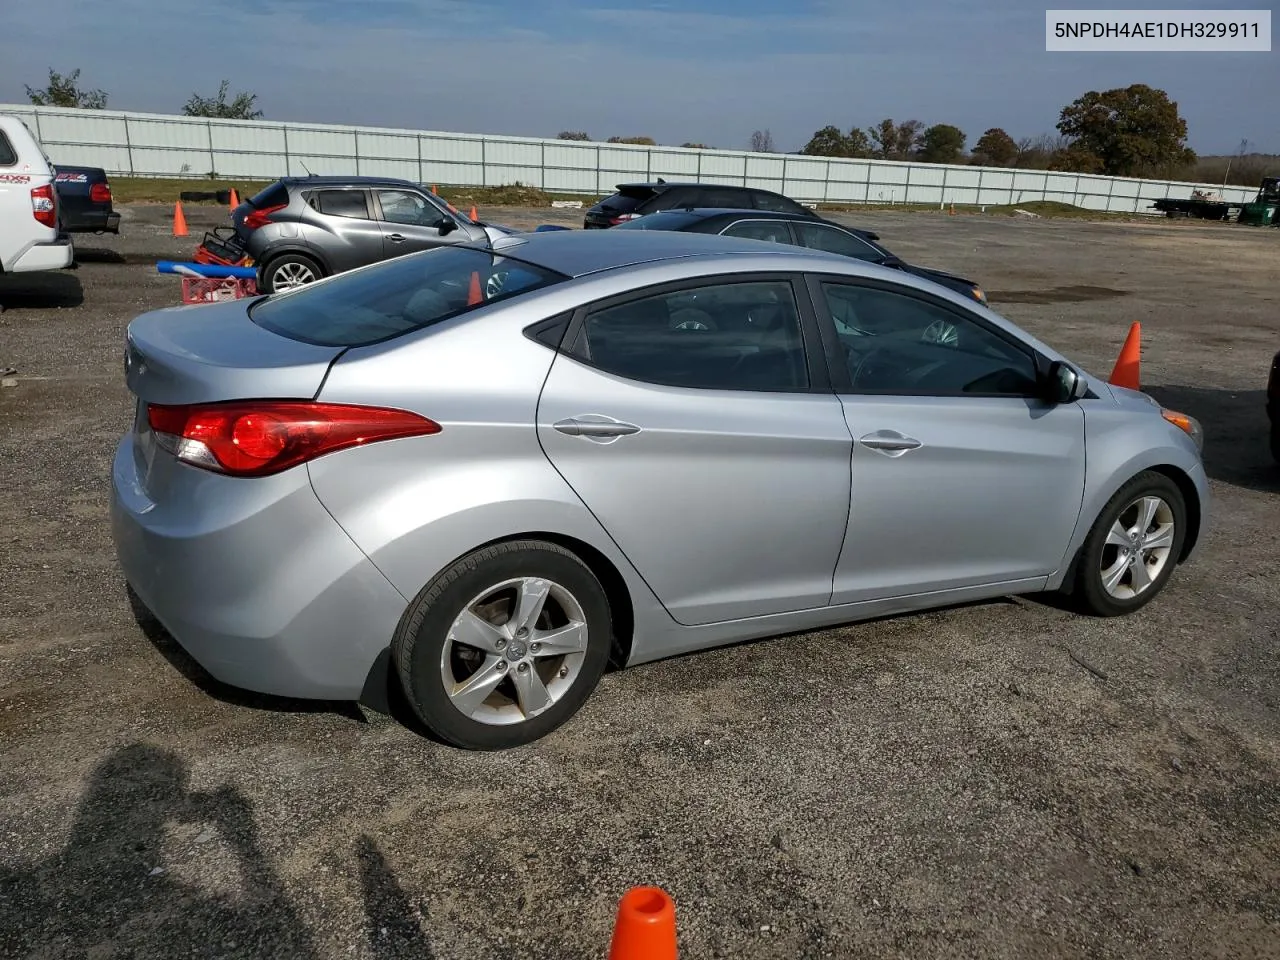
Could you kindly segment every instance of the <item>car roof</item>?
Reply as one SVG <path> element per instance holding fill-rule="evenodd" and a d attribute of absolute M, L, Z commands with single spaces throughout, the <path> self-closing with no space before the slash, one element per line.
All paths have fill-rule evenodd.
<path fill-rule="evenodd" d="M 413 181 L 398 178 L 367 176 L 314 175 L 316 176 L 292 176 L 281 178 L 279 182 L 289 185 L 322 186 L 355 186 L 386 185 L 391 184 L 399 186 L 409 185 L 421 189 L 421 185 Z"/>
<path fill-rule="evenodd" d="M 829 263 L 833 261 L 847 263 L 849 258 L 809 248 L 784 246 L 763 241 L 705 234 L 670 231 L 616 230 L 600 231 L 570 230 L 514 234 L 494 241 L 491 246 L 494 254 L 504 254 L 573 277 L 639 264 L 665 260 L 732 255 L 773 256 Z M 788 264 L 787 269 L 805 269 L 802 263 Z"/>
<path fill-rule="evenodd" d="M 789 212 L 764 210 L 752 208 L 708 208 L 702 207 L 682 208 L 678 207 L 660 211 L 649 216 L 672 213 L 693 215 L 701 220 L 750 218 L 755 220 L 768 219 L 802 222 L 814 221 L 840 229 L 871 240 L 879 240 L 879 235 L 871 231 L 831 221 L 812 211 L 807 219 L 798 214 Z"/>

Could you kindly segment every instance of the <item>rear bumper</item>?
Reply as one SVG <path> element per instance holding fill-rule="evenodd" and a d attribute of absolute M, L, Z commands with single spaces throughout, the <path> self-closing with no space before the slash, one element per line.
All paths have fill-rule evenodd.
<path fill-rule="evenodd" d="M 120 216 L 119 212 L 109 211 L 86 210 L 77 212 L 64 220 L 63 229 L 69 232 L 78 233 L 119 233 Z"/>
<path fill-rule="evenodd" d="M 308 699 L 358 700 L 381 652 L 389 645 L 407 602 L 338 526 L 316 498 L 304 469 L 257 482 L 223 477 L 173 462 L 164 464 L 163 503 L 150 499 L 143 487 L 132 432 L 119 443 L 112 469 L 111 524 L 118 560 L 133 591 L 186 652 L 218 681 L 260 693 Z"/>
<path fill-rule="evenodd" d="M 63 269 L 71 266 L 74 260 L 74 248 L 70 238 L 61 238 L 54 241 L 34 244 L 22 253 L 9 269 L 13 272 L 28 272 Z"/>

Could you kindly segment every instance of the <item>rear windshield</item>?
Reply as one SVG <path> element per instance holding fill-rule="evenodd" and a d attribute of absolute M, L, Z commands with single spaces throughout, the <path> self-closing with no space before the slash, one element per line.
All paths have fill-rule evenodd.
<path fill-rule="evenodd" d="M 354 347 L 367 345 L 409 333 L 468 312 L 476 308 L 566 280 L 564 275 L 484 250 L 458 246 L 407 255 L 280 293 L 257 302 L 249 311 L 250 318 L 265 329 L 294 340 L 326 346 Z"/>
<path fill-rule="evenodd" d="M 639 187 L 635 188 L 625 188 L 621 191 L 601 201 L 600 206 L 610 210 L 624 213 L 633 211 L 644 202 L 654 196 L 657 192 L 647 187 Z"/>
<path fill-rule="evenodd" d="M 288 191 L 284 185 L 278 182 L 264 189 L 249 199 L 249 203 L 256 209 L 260 210 L 273 206 L 287 205 L 289 201 Z"/>
<path fill-rule="evenodd" d="M 650 230 L 666 230 L 677 231 L 701 220 L 701 216 L 683 211 L 665 211 L 653 213 L 618 225 L 615 229 Z"/>

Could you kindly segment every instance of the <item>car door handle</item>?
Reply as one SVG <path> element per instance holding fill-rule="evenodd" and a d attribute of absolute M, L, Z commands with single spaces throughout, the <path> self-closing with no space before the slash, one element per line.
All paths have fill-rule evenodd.
<path fill-rule="evenodd" d="M 598 417 L 594 415 L 586 415 L 582 417 L 573 417 L 560 420 L 553 424 L 554 429 L 569 436 L 580 436 L 595 440 L 610 440 L 623 436 L 633 435 L 641 431 L 639 426 L 610 418 Z"/>
<path fill-rule="evenodd" d="M 865 446 L 889 456 L 899 456 L 922 445 L 920 441 L 916 439 L 891 430 L 880 430 L 859 438 L 859 442 Z"/>
<path fill-rule="evenodd" d="M 396 233 L 388 236 L 387 239 L 394 243 L 399 243 L 404 242 L 406 238 L 402 235 Z"/>

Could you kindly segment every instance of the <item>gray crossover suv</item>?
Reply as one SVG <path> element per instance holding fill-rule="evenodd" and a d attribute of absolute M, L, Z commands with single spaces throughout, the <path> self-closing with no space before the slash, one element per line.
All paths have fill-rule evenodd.
<path fill-rule="evenodd" d="M 315 176 L 282 178 L 236 207 L 231 216 L 237 240 L 258 267 L 258 288 L 266 294 L 308 283 L 329 275 L 417 251 L 463 243 L 485 242 L 513 232 L 509 229 L 472 221 L 461 213 L 452 212 L 444 201 L 417 183 L 393 178 Z"/>

